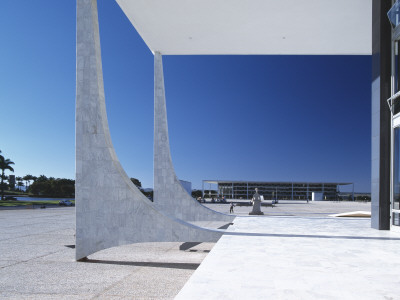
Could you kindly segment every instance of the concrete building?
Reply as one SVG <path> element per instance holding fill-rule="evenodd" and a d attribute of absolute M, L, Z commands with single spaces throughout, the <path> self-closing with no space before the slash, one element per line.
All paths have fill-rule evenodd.
<path fill-rule="evenodd" d="M 379 229 L 400 228 L 400 162 L 400 121 L 398 105 L 400 97 L 399 88 L 398 43 L 400 39 L 399 4 L 392 0 L 289 0 L 285 1 L 267 0 L 244 1 L 240 0 L 209 0 L 199 1 L 177 0 L 116 0 L 119 5 L 154 55 L 155 102 L 154 117 L 154 205 L 149 202 L 131 182 L 119 162 L 111 141 L 106 114 L 96 0 L 77 0 L 76 123 L 76 258 L 80 259 L 94 252 L 110 247 L 134 242 L 153 241 L 216 241 L 223 233 L 219 231 L 209 230 L 191 225 L 186 221 L 231 221 L 233 217 L 214 212 L 200 205 L 190 197 L 178 180 L 173 167 L 169 146 L 162 55 L 360 55 L 372 55 L 372 149 L 371 165 L 372 227 Z M 142 227 L 153 229 L 144 233 Z"/>
<path fill-rule="evenodd" d="M 234 0 L 227 2 L 223 0 L 207 0 L 198 2 L 179 0 L 164 1 L 156 0 L 143 1 L 117 0 L 119 5 L 153 53 L 163 55 L 341 55 L 372 55 L 373 65 L 372 78 L 372 152 L 371 161 L 372 227 L 379 229 L 387 229 L 391 227 L 392 202 L 391 181 L 391 143 L 391 114 L 386 101 L 391 95 L 391 47 L 392 29 L 387 13 L 395 2 L 394 0 L 320 0 L 317 6 L 314 0 L 290 0 L 286 1 L 258 0 L 247 2 L 240 0 Z M 160 182 L 160 187 L 169 187 L 164 182 Z M 175 185 L 174 190 L 183 190 Z M 395 218 L 399 212 L 393 211 Z"/>
<path fill-rule="evenodd" d="M 224 196 L 229 199 L 250 199 L 254 193 L 255 188 L 258 188 L 259 194 L 264 196 L 264 199 L 285 200 L 338 200 L 340 190 L 340 186 L 352 185 L 354 194 L 354 183 L 326 183 L 304 182 L 272 182 L 250 181 L 234 181 L 212 180 L 203 180 L 203 198 L 204 196 L 204 184 L 217 184 L 217 191 L 220 196 Z"/>

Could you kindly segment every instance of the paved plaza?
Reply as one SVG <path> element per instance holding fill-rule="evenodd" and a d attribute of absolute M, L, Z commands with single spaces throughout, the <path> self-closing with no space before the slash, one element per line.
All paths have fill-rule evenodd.
<path fill-rule="evenodd" d="M 398 259 L 398 246 L 400 242 L 400 234 L 386 231 L 377 231 L 369 228 L 370 219 L 343 219 L 326 217 L 331 214 L 359 210 L 369 210 L 370 203 L 346 202 L 291 203 L 279 203 L 275 208 L 263 207 L 264 217 L 247 217 L 250 207 L 234 207 L 238 217 L 228 231 L 262 233 L 266 236 L 223 236 L 217 244 L 145 243 L 117 247 L 101 251 L 89 257 L 89 262 L 76 262 L 74 258 L 75 208 L 63 208 L 0 210 L 0 299 L 172 299 L 178 295 L 179 299 L 259 299 L 269 297 L 273 299 L 355 299 L 358 294 L 364 299 L 400 299 L 395 292 L 400 282 L 400 263 Z M 229 209 L 229 204 L 206 204 L 211 208 L 224 212 Z"/>
<path fill-rule="evenodd" d="M 177 294 L 207 254 L 212 248 L 214 244 L 203 243 L 185 251 L 179 250 L 180 243 L 147 243 L 116 247 L 102 251 L 90 256 L 90 262 L 76 262 L 74 258 L 75 208 L 51 208 L 42 209 L 0 210 L 0 299 L 171 299 Z"/>
<path fill-rule="evenodd" d="M 333 201 L 308 201 L 301 201 L 281 200 L 274 207 L 268 206 L 262 206 L 262 212 L 267 216 L 311 216 L 318 217 L 353 211 L 369 211 L 370 213 L 371 206 L 370 202 L 357 202 L 339 201 L 341 202 Z M 225 213 L 229 213 L 229 201 L 225 204 L 215 203 L 209 203 L 205 204 L 210 208 Z M 251 210 L 251 206 L 234 206 L 234 213 L 239 216 L 246 216 Z M 271 204 L 272 200 L 266 200 L 265 203 Z M 248 202 L 247 200 L 242 202 Z"/>
<path fill-rule="evenodd" d="M 228 231 L 264 234 L 266 236 L 244 236 L 224 235 L 214 247 L 175 299 L 295 299 L 350 299 L 399 299 L 400 271 L 399 252 L 400 234 L 388 231 L 378 231 L 370 228 L 370 219 L 303 217 L 237 217 Z"/>

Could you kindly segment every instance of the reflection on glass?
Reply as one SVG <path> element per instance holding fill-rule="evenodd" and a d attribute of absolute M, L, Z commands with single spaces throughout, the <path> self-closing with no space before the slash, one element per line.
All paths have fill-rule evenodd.
<path fill-rule="evenodd" d="M 393 209 L 400 209 L 400 156 L 400 128 L 398 127 L 394 129 L 394 155 L 393 186 Z"/>
<path fill-rule="evenodd" d="M 393 213 L 392 220 L 393 218 L 393 225 L 398 226 L 400 226 L 400 214 L 398 213 Z"/>
<path fill-rule="evenodd" d="M 394 63 L 394 78 L 395 76 L 394 85 L 394 93 L 398 93 L 400 85 L 399 78 L 400 80 L 399 72 L 400 68 L 399 51 L 399 41 L 394 42 L 394 57 L 393 55 Z M 393 107 L 393 115 L 400 113 L 400 98 L 396 98 L 392 103 Z"/>
<path fill-rule="evenodd" d="M 396 1 L 396 2 L 388 12 L 387 14 L 390 22 L 393 28 L 397 27 L 400 23 L 400 5 L 399 1 Z"/>
<path fill-rule="evenodd" d="M 394 68 L 395 78 L 394 93 L 397 93 L 399 90 L 399 85 L 400 87 L 399 80 L 400 76 L 399 75 L 399 62 L 400 64 L 399 55 L 399 41 L 395 41 L 394 44 L 394 64 L 395 70 Z"/>

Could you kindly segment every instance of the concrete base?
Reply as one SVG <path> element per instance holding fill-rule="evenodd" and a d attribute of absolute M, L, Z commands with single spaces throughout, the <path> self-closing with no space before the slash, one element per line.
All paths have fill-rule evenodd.
<path fill-rule="evenodd" d="M 329 215 L 332 217 L 349 217 L 354 218 L 352 217 L 365 218 L 371 218 L 371 212 L 369 211 L 355 211 L 351 212 L 347 212 L 338 214 Z"/>
<path fill-rule="evenodd" d="M 249 215 L 264 215 L 264 213 L 260 211 L 261 212 L 249 212 Z"/>

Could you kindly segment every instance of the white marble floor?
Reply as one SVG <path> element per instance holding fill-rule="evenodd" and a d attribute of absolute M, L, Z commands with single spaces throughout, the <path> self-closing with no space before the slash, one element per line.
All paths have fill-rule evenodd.
<path fill-rule="evenodd" d="M 295 217 L 237 217 L 229 230 L 239 232 L 265 233 L 267 236 L 252 236 L 224 235 L 214 247 L 177 296 L 176 299 L 373 299 L 400 299 L 400 233 L 385 231 L 378 231 L 370 228 L 370 219 Z"/>

